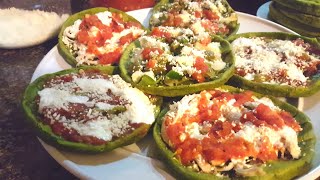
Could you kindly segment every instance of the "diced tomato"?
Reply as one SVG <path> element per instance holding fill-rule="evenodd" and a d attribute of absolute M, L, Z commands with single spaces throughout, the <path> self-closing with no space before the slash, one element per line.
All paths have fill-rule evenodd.
<path fill-rule="evenodd" d="M 99 51 L 97 46 L 95 45 L 93 41 L 89 41 L 89 43 L 87 45 L 87 52 L 93 54 L 97 55 L 97 56 L 101 55 L 100 51 Z"/>
<path fill-rule="evenodd" d="M 219 26 L 218 24 L 213 22 L 209 20 L 205 20 L 201 21 L 201 24 L 205 30 L 212 33 L 216 33 L 218 31 L 219 27 Z"/>
<path fill-rule="evenodd" d="M 223 27 L 219 27 L 218 32 L 218 33 L 223 34 L 228 34 L 230 30 L 226 25 L 221 26 Z"/>
<path fill-rule="evenodd" d="M 224 138 L 230 135 L 232 131 L 232 124 L 228 121 L 223 122 L 221 121 L 214 121 L 214 123 L 212 127 L 211 132 L 217 139 Z"/>
<path fill-rule="evenodd" d="M 119 24 L 125 24 L 124 20 L 123 19 L 123 15 L 120 13 L 112 13 L 112 17 L 113 21 L 114 21 Z"/>
<path fill-rule="evenodd" d="M 245 113 L 241 116 L 240 121 L 240 122 L 244 123 L 246 122 L 250 122 L 256 126 L 258 127 L 261 126 L 269 126 L 267 122 L 260 120 L 255 116 L 253 112 L 250 111 Z"/>
<path fill-rule="evenodd" d="M 196 18 L 201 18 L 202 16 L 202 12 L 200 11 L 195 11 L 195 14 L 194 14 Z"/>
<path fill-rule="evenodd" d="M 186 140 L 179 145 L 180 150 L 181 148 L 181 152 L 178 156 L 180 157 L 182 164 L 186 164 L 185 165 L 192 163 L 190 162 L 193 161 L 202 150 L 202 146 L 199 145 L 199 141 L 196 139 L 191 138 L 187 138 Z"/>
<path fill-rule="evenodd" d="M 150 69 L 154 68 L 156 66 L 157 62 L 157 60 L 153 59 L 149 59 L 146 65 L 147 68 Z"/>
<path fill-rule="evenodd" d="M 163 26 L 174 26 L 174 20 L 175 16 L 171 13 L 168 13 L 167 15 L 167 19 L 166 19 L 164 23 L 163 21 Z"/>
<path fill-rule="evenodd" d="M 253 93 L 250 91 L 244 91 L 246 92 L 235 94 L 234 96 L 236 100 L 236 101 L 233 106 L 237 107 L 241 105 L 242 105 L 247 102 L 251 102 L 253 101 L 252 96 Z"/>
<path fill-rule="evenodd" d="M 205 63 L 203 58 L 199 57 L 197 57 L 195 62 L 194 67 L 199 71 L 201 71 L 201 73 L 205 73 L 207 72 L 209 68 L 207 64 Z"/>
<path fill-rule="evenodd" d="M 154 52 L 158 52 L 159 56 L 160 55 L 164 52 L 162 49 L 158 48 L 150 47 L 146 47 L 148 48 L 145 48 L 142 52 L 143 59 L 148 60 L 152 58 L 150 55 L 151 52 L 156 53 Z"/>
<path fill-rule="evenodd" d="M 217 100 L 230 101 L 232 99 L 234 99 L 234 94 L 226 92 L 221 92 L 221 94 L 217 97 L 216 98 Z"/>
<path fill-rule="evenodd" d="M 205 81 L 205 78 L 203 74 L 201 73 L 196 72 L 192 74 L 191 77 L 195 80 L 200 83 Z"/>
<path fill-rule="evenodd" d="M 111 64 L 118 63 L 121 56 L 122 50 L 121 48 L 117 48 L 115 51 L 107 53 L 104 54 L 99 56 L 99 64 Z"/>
<path fill-rule="evenodd" d="M 207 91 L 211 94 L 212 98 L 218 97 L 223 93 L 219 90 L 210 90 L 212 91 Z"/>
<path fill-rule="evenodd" d="M 181 17 L 177 16 L 175 16 L 174 21 L 174 26 L 178 27 L 182 25 L 183 23 L 183 21 Z"/>
<path fill-rule="evenodd" d="M 162 31 L 160 28 L 157 27 L 153 28 L 153 29 L 151 33 L 152 36 L 160 37 L 165 38 L 167 42 L 171 42 L 171 40 L 172 38 L 170 33 L 168 32 Z"/>
<path fill-rule="evenodd" d="M 89 41 L 90 40 L 89 35 L 87 31 L 79 31 L 77 35 L 77 40 L 80 42 L 78 43 L 87 44 Z"/>
<path fill-rule="evenodd" d="M 272 160 L 276 160 L 277 158 L 277 154 L 275 150 L 270 142 L 269 138 L 267 137 L 262 137 L 260 141 L 261 143 L 260 147 L 260 151 L 258 155 L 257 154 L 258 159 L 262 160 L 264 162 Z"/>
<path fill-rule="evenodd" d="M 227 156 L 234 158 L 243 158 L 248 156 L 252 156 L 255 157 L 257 153 L 255 150 L 254 145 L 251 143 L 246 141 L 242 138 L 228 138 L 224 143 L 223 141 L 223 146 Z"/>
<path fill-rule="evenodd" d="M 292 128 L 297 132 L 301 131 L 302 130 L 300 126 L 296 120 L 294 119 L 290 113 L 285 111 L 281 111 L 280 114 L 280 115 L 284 121 L 284 123 L 288 126 Z"/>
<path fill-rule="evenodd" d="M 138 28 L 142 28 L 140 23 L 132 21 L 129 21 L 125 23 L 125 28 L 136 27 Z"/>
<path fill-rule="evenodd" d="M 236 70 L 236 74 L 243 77 L 244 76 L 248 73 L 245 72 L 245 70 L 238 68 Z"/>
<path fill-rule="evenodd" d="M 134 38 L 132 33 L 128 33 L 127 35 L 121 37 L 119 40 L 120 45 L 123 45 L 127 43 L 130 43 L 133 39 Z"/>
<path fill-rule="evenodd" d="M 215 163 L 212 165 L 220 165 L 224 163 L 228 160 L 228 156 L 226 156 L 226 154 L 223 148 L 218 144 L 206 143 L 209 145 L 205 145 L 202 147 L 206 148 L 203 150 L 203 155 L 205 160 L 210 162 L 211 161 L 213 160 Z M 215 145 L 217 146 L 212 146 Z"/>
<path fill-rule="evenodd" d="M 308 77 L 310 77 L 316 74 L 319 70 L 320 62 L 318 61 L 316 61 L 312 63 L 307 67 L 305 68 L 303 74 Z"/>
<path fill-rule="evenodd" d="M 99 18 L 95 15 L 85 15 L 85 16 L 82 21 L 79 27 L 80 30 L 91 30 L 89 29 L 93 26 L 99 27 L 102 24 Z"/>
<path fill-rule="evenodd" d="M 209 36 L 202 38 L 200 41 L 201 44 L 206 46 L 207 45 L 212 41 L 211 37 Z"/>
<path fill-rule="evenodd" d="M 281 117 L 277 112 L 270 109 L 270 107 L 261 103 L 261 104 L 258 105 L 256 109 L 256 117 L 260 120 L 262 120 L 266 122 L 274 128 L 277 129 L 283 127 L 285 125 L 284 121 Z"/>
<path fill-rule="evenodd" d="M 181 17 L 180 16 L 169 13 L 168 13 L 167 17 L 168 17 L 163 24 L 165 26 L 170 26 L 179 27 L 183 27 L 183 21 Z"/>
<path fill-rule="evenodd" d="M 174 123 L 176 124 L 169 125 L 166 129 L 166 133 L 168 137 L 169 138 L 171 143 L 175 146 L 179 145 L 181 142 L 180 138 L 180 134 L 182 134 L 183 133 L 185 129 L 183 125 L 181 124 L 183 123 Z"/>
<path fill-rule="evenodd" d="M 203 13 L 206 18 L 210 20 L 219 20 L 219 16 L 214 12 L 210 10 L 205 10 L 207 9 L 203 10 Z"/>
<path fill-rule="evenodd" d="M 105 44 L 105 41 L 113 37 L 112 28 L 105 26 L 107 27 L 103 27 L 105 28 L 101 29 L 99 33 L 101 34 L 101 40 L 100 40 L 102 45 L 101 46 Z"/>

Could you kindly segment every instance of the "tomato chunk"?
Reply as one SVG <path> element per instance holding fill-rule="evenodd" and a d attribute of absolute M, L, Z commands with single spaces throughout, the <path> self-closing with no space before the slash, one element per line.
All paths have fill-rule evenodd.
<path fill-rule="evenodd" d="M 163 50 L 159 48 L 147 47 L 148 48 L 144 48 L 144 50 L 142 52 L 143 59 L 144 59 L 148 60 L 152 58 L 151 52 L 152 53 L 156 53 L 160 55 L 164 52 Z"/>
<path fill-rule="evenodd" d="M 285 124 L 283 119 L 281 117 L 277 112 L 270 109 L 270 107 L 261 103 L 261 104 L 258 105 L 256 109 L 256 116 L 257 118 L 266 122 L 270 125 L 276 129 L 282 128 Z"/>

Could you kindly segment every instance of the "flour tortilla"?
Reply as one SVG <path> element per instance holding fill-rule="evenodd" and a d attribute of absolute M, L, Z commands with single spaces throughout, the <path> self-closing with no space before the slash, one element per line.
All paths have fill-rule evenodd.
<path fill-rule="evenodd" d="M 66 19 L 70 15 L 64 14 L 60 16 L 54 12 L 48 12 L 37 10 L 25 10 L 13 8 L 7 9 L 0 9 L 0 48 L 5 48 L 10 49 L 27 47 L 39 44 L 55 36 L 58 32 L 62 24 Z"/>

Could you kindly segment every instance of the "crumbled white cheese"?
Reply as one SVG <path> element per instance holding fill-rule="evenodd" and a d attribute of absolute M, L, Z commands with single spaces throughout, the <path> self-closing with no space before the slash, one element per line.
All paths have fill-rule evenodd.
<path fill-rule="evenodd" d="M 142 92 L 135 88 L 132 88 L 129 84 L 122 80 L 119 75 L 114 75 L 107 79 L 95 78 L 91 79 L 83 77 L 74 77 L 73 81 L 59 84 L 53 84 L 53 86 L 49 88 L 45 88 L 38 92 L 40 98 L 39 107 L 40 113 L 44 108 L 57 109 L 63 109 L 68 110 L 68 106 L 72 103 L 83 104 L 89 108 L 88 112 L 84 112 L 91 120 L 84 122 L 74 119 L 67 119 L 63 116 L 57 113 L 53 114 L 54 119 L 62 123 L 67 128 L 71 128 L 77 131 L 81 136 L 93 136 L 106 141 L 111 140 L 113 136 L 121 135 L 126 128 L 129 128 L 129 123 L 139 123 L 152 124 L 154 121 L 154 110 L 155 106 L 151 104 L 149 98 Z M 111 114 L 108 116 L 103 115 L 101 111 L 109 110 L 118 105 L 107 104 L 104 100 L 109 100 L 113 98 L 107 93 L 111 92 L 113 96 L 119 96 L 119 101 L 126 102 L 125 106 L 126 110 L 118 114 Z M 89 100 L 94 97 L 98 100 Z M 79 89 L 75 94 L 74 89 Z M 50 113 L 49 113 L 44 116 L 50 116 Z"/>
<path fill-rule="evenodd" d="M 174 121 L 171 123 L 174 123 L 179 119 L 186 113 L 190 114 L 191 115 L 195 115 L 197 114 L 199 110 L 197 106 L 198 106 L 198 99 L 201 97 L 198 95 L 186 95 L 188 96 L 184 96 L 180 101 L 173 103 L 175 104 L 170 105 L 170 110 L 168 113 L 168 115 L 174 118 Z"/>
<path fill-rule="evenodd" d="M 185 131 L 188 135 L 189 134 L 190 137 L 196 139 L 201 140 L 206 137 L 208 137 L 208 136 L 206 133 L 205 135 L 200 133 L 200 127 L 198 123 L 194 122 L 190 124 L 187 124 L 185 127 Z"/>
<path fill-rule="evenodd" d="M 112 16 L 111 12 L 107 11 L 103 11 L 105 12 L 100 12 L 96 14 L 96 15 L 101 22 L 105 25 L 109 26 L 112 21 Z"/>
<path fill-rule="evenodd" d="M 301 151 L 299 145 L 298 147 L 297 133 L 291 128 L 287 126 L 285 126 L 281 129 L 277 131 L 273 129 L 266 126 L 260 126 L 258 127 L 249 122 L 245 123 L 242 129 L 236 133 L 235 134 L 236 137 L 239 137 L 244 139 L 249 142 L 253 143 L 257 151 L 259 151 L 262 143 L 261 141 L 261 137 L 267 137 L 273 146 L 282 149 L 280 148 L 285 148 L 289 151 L 293 158 L 298 158 L 300 155 Z"/>
<path fill-rule="evenodd" d="M 235 62 L 236 68 L 244 70 L 247 74 L 243 77 L 249 80 L 254 80 L 254 74 L 259 74 L 271 77 L 271 80 L 263 82 L 266 83 L 291 84 L 296 86 L 303 84 L 305 85 L 308 79 L 304 74 L 303 66 L 308 65 L 304 62 L 300 62 L 297 57 L 304 55 L 309 56 L 311 59 L 316 60 L 312 54 L 309 54 L 303 46 L 298 46 L 293 42 L 289 40 L 281 40 L 277 39 L 269 41 L 266 41 L 262 38 L 248 38 L 240 37 L 232 42 L 232 47 L 235 54 L 236 61 Z M 282 76 L 288 79 L 288 82 L 283 82 L 276 79 L 283 70 L 284 72 Z M 303 63 L 299 67 L 298 64 Z"/>
<path fill-rule="evenodd" d="M 133 82 L 139 82 L 142 76 L 146 75 L 150 77 L 154 80 L 156 80 L 153 71 L 149 71 L 143 72 L 139 70 L 140 71 L 136 71 L 132 74 L 131 78 L 132 77 Z"/>
<path fill-rule="evenodd" d="M 163 49 L 167 52 L 171 51 L 170 50 L 170 48 L 167 43 L 161 42 L 159 39 L 148 36 L 141 36 L 139 39 L 141 47 L 143 48 L 150 47 L 161 47 L 159 48 Z"/>

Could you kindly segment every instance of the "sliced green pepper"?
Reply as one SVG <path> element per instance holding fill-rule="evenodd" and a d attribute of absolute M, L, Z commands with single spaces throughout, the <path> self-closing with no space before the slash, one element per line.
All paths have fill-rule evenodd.
<path fill-rule="evenodd" d="M 119 147 L 131 144 L 139 140 L 145 136 L 151 126 L 150 124 L 144 124 L 142 125 L 131 133 L 102 145 L 93 145 L 82 143 L 67 141 L 62 137 L 54 134 L 50 126 L 44 123 L 40 118 L 38 111 L 38 106 L 35 100 L 39 92 L 43 87 L 46 81 L 54 77 L 61 75 L 73 73 L 79 73 L 79 71 L 92 72 L 98 72 L 102 74 L 111 75 L 118 72 L 116 67 L 110 66 L 104 66 L 88 67 L 84 67 L 64 70 L 51 74 L 47 74 L 42 76 L 38 78 L 27 87 L 23 96 L 22 105 L 28 121 L 33 127 L 38 136 L 47 143 L 62 149 L 74 151 L 93 153 L 97 153 L 106 151 L 110 151 L 118 147 Z M 159 113 L 162 102 L 162 98 L 154 96 L 149 100 L 156 106 L 155 115 Z M 120 106 L 113 109 L 106 113 L 119 113 L 125 110 L 125 107 Z"/>
<path fill-rule="evenodd" d="M 138 83 L 139 85 L 144 86 L 152 86 L 156 85 L 156 81 L 149 76 L 147 75 L 143 75 Z"/>
<path fill-rule="evenodd" d="M 298 141 L 302 156 L 298 159 L 292 160 L 282 160 L 270 161 L 265 164 L 262 168 L 265 173 L 263 175 L 255 176 L 241 177 L 237 177 L 237 179 L 264 179 L 268 180 L 277 179 L 291 179 L 304 174 L 310 170 L 311 166 L 311 162 L 314 155 L 314 150 L 316 139 L 310 120 L 308 117 L 293 106 L 289 104 L 272 97 L 269 97 L 274 103 L 276 105 L 282 109 L 289 112 L 298 121 L 300 125 L 304 130 L 298 134 Z M 171 173 L 176 177 L 180 179 L 195 179 L 200 180 L 205 179 L 215 179 L 219 180 L 226 179 L 232 179 L 231 177 L 225 176 L 194 171 L 193 169 L 182 165 L 173 152 L 169 149 L 167 145 L 162 139 L 161 134 L 161 130 L 162 122 L 163 118 L 168 111 L 168 108 L 164 108 L 160 113 L 156 121 L 156 123 L 153 129 L 153 136 L 155 141 L 161 157 L 159 157 L 168 167 Z M 230 92 L 240 92 L 241 90 L 233 87 L 227 86 L 221 86 L 220 88 L 227 90 Z M 259 98 L 263 97 L 265 95 L 257 94 L 253 94 Z"/>
<path fill-rule="evenodd" d="M 182 79 L 183 76 L 180 74 L 172 70 L 170 70 L 166 75 L 167 78 L 171 79 L 175 79 L 179 80 Z"/>
<path fill-rule="evenodd" d="M 110 12 L 116 13 L 121 15 L 123 21 L 126 22 L 132 22 L 139 23 L 143 29 L 145 29 L 141 23 L 137 20 L 131 16 L 122 11 L 115 9 L 111 8 L 97 7 L 99 8 L 94 8 L 85 10 L 72 15 L 64 22 L 61 28 L 58 38 L 59 38 L 58 43 L 58 50 L 60 55 L 64 58 L 67 63 L 74 67 L 77 66 L 77 62 L 74 55 L 70 52 L 70 48 L 69 48 L 64 44 L 62 40 L 65 29 L 70 26 L 73 25 L 76 20 L 81 19 L 87 14 L 92 15 L 101 12 L 109 11 Z M 88 65 L 80 65 L 83 66 L 90 66 Z"/>
<path fill-rule="evenodd" d="M 256 77 L 259 81 L 254 81 L 248 80 L 238 75 L 234 74 L 227 83 L 230 85 L 235 86 L 241 88 L 247 89 L 258 92 L 264 94 L 276 96 L 287 97 L 300 97 L 309 96 L 317 92 L 320 88 L 320 74 L 318 73 L 311 77 L 310 78 L 310 82 L 308 82 L 307 86 L 293 86 L 287 85 L 271 84 L 263 83 L 259 82 L 265 77 Z M 290 40 L 294 40 L 300 38 L 320 50 L 320 45 L 315 38 L 309 38 L 302 36 L 287 33 L 279 32 L 259 32 L 255 33 L 246 33 L 230 36 L 227 40 L 231 43 L 236 39 L 240 37 L 244 37 L 248 38 L 253 37 L 266 37 L 274 39 Z"/>

